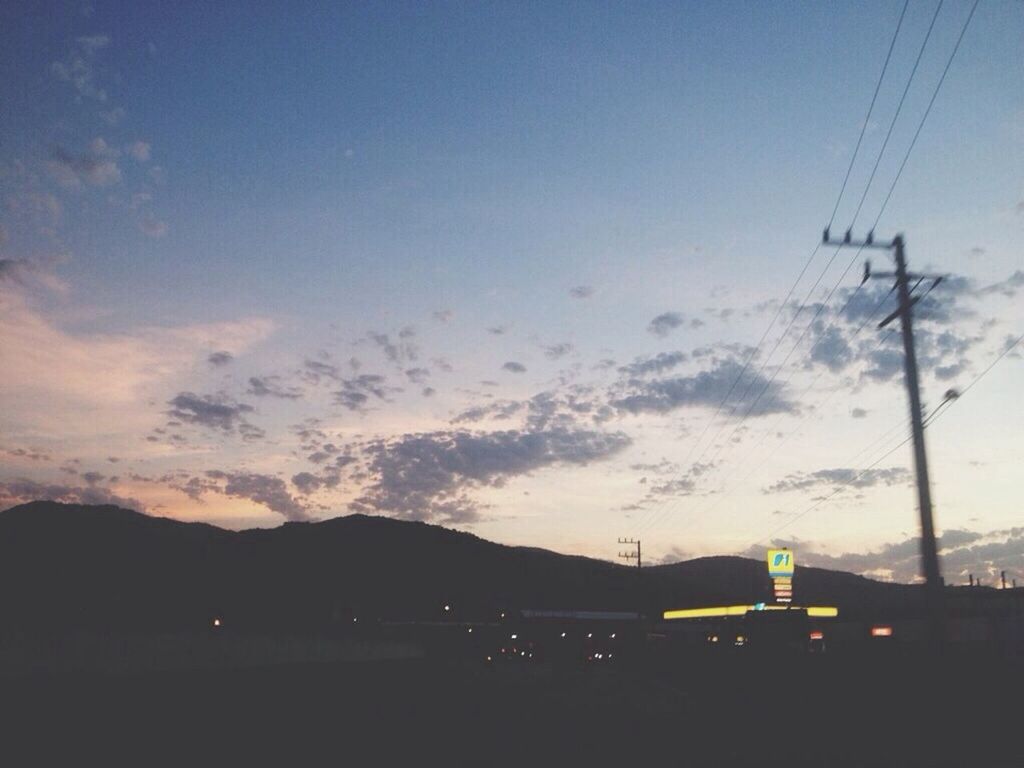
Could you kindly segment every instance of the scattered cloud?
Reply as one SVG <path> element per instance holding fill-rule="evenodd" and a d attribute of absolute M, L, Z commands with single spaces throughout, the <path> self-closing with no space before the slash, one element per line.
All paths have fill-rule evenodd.
<path fill-rule="evenodd" d="M 418 360 L 418 346 L 411 340 L 416 336 L 415 329 L 410 326 L 406 326 L 400 330 L 394 340 L 388 334 L 371 331 L 366 337 L 383 352 L 388 361 L 397 365 L 403 365 Z"/>
<path fill-rule="evenodd" d="M 1020 578 L 1024 573 L 1024 527 L 982 532 L 959 529 L 945 531 L 937 540 L 943 572 L 947 583 L 966 584 L 969 573 L 977 578 L 984 577 L 990 586 L 996 585 L 1001 571 L 1006 570 L 1009 578 Z M 773 545 L 798 546 L 802 565 L 852 572 L 871 577 L 906 583 L 920 581 L 920 538 L 912 537 L 898 542 L 884 544 L 867 552 L 848 552 L 836 555 L 824 553 L 811 542 L 774 540 Z M 752 547 L 743 555 L 760 559 L 763 555 L 764 547 Z"/>
<path fill-rule="evenodd" d="M 652 374 L 660 374 L 672 369 L 686 362 L 689 358 L 685 352 L 676 351 L 672 352 L 660 353 L 654 356 L 636 357 L 632 363 L 619 367 L 618 372 L 632 376 L 644 376 Z"/>
<path fill-rule="evenodd" d="M 286 387 L 281 385 L 279 376 L 269 376 L 257 377 L 249 377 L 249 386 L 246 393 L 260 397 L 270 397 L 293 400 L 301 398 L 303 394 L 301 389 L 294 387 Z"/>
<path fill-rule="evenodd" d="M 763 493 L 781 493 L 822 488 L 835 488 L 848 487 L 860 489 L 878 486 L 891 486 L 908 484 L 912 479 L 912 475 L 907 468 L 899 467 L 862 469 L 842 468 L 824 469 L 809 473 L 801 472 L 792 473 L 781 480 L 764 489 Z"/>
<path fill-rule="evenodd" d="M 210 470 L 205 473 L 206 478 L 220 483 L 215 490 L 227 496 L 247 499 L 263 506 L 291 521 L 302 521 L 310 519 L 307 508 L 293 497 L 282 479 L 271 475 L 248 472 L 227 472 L 219 470 Z"/>
<path fill-rule="evenodd" d="M 234 358 L 230 352 L 221 350 L 211 353 L 206 360 L 212 365 L 218 367 L 226 365 L 231 362 Z"/>
<path fill-rule="evenodd" d="M 566 342 L 561 342 L 555 344 L 543 346 L 545 356 L 553 360 L 559 359 L 571 353 L 574 348 L 573 344 Z"/>
<path fill-rule="evenodd" d="M 684 324 L 685 320 L 684 316 L 680 313 L 676 312 L 665 312 L 656 316 L 648 325 L 647 330 L 654 335 L 662 338 L 667 336 L 674 330 Z"/>
<path fill-rule="evenodd" d="M 614 456 L 631 444 L 626 434 L 555 428 L 533 432 L 513 430 L 496 432 L 442 431 L 404 435 L 371 443 L 364 449 L 368 457 L 368 471 L 373 480 L 352 508 L 387 513 L 400 518 L 467 524 L 480 518 L 480 506 L 467 495 L 474 488 L 483 486 L 500 487 L 510 479 L 555 465 L 582 466 Z"/>
<path fill-rule="evenodd" d="M 685 407 L 718 408 L 735 384 L 744 368 L 734 357 L 717 362 L 709 369 L 690 376 L 680 376 L 650 380 L 632 377 L 622 387 L 622 391 L 611 398 L 609 404 L 619 411 L 632 414 L 651 413 L 666 413 Z M 773 413 L 795 413 L 798 406 L 788 399 L 784 388 L 779 382 L 766 379 L 762 373 L 754 373 L 745 388 L 748 396 L 735 403 L 735 415 L 760 416 Z"/>
<path fill-rule="evenodd" d="M 386 402 L 388 393 L 394 389 L 387 387 L 385 377 L 374 374 L 362 374 L 353 378 L 341 380 L 341 388 L 333 393 L 335 403 L 342 406 L 351 411 L 362 411 L 372 397 Z"/>
<path fill-rule="evenodd" d="M 126 150 L 130 156 L 140 163 L 144 163 L 149 161 L 151 156 L 151 145 L 147 142 L 139 140 L 129 144 Z"/>
<path fill-rule="evenodd" d="M 586 299 L 592 297 L 595 293 L 594 288 L 588 285 L 581 285 L 573 287 L 569 290 L 569 294 L 572 298 L 579 299 Z"/>
<path fill-rule="evenodd" d="M 96 84 L 95 59 L 97 52 L 107 47 L 111 41 L 108 35 L 95 35 L 84 37 L 77 37 L 66 57 L 51 64 L 51 73 L 58 80 L 71 84 L 76 92 L 76 98 L 107 102 L 107 92 Z"/>
<path fill-rule="evenodd" d="M 523 373 L 527 371 L 526 366 L 519 362 L 513 361 L 509 361 L 503 364 L 502 369 L 509 372 L 516 373 Z"/>
<path fill-rule="evenodd" d="M 54 148 L 51 159 L 47 164 L 47 168 L 52 178 L 63 188 L 78 188 L 84 185 L 96 187 L 104 187 L 119 183 L 122 177 L 117 163 L 118 151 L 112 148 L 101 138 L 96 138 L 85 152 L 76 154 L 60 146 Z"/>
<path fill-rule="evenodd" d="M 113 505 L 141 512 L 146 510 L 145 505 L 136 499 L 119 495 L 107 487 L 100 486 L 94 482 L 83 486 L 73 486 L 56 483 L 45 483 L 23 478 L 0 482 L 0 508 L 7 508 L 14 505 L 31 501 L 42 500 L 78 504 Z"/>
<path fill-rule="evenodd" d="M 225 394 L 211 395 L 200 395 L 190 392 L 181 392 L 167 403 L 171 407 L 166 413 L 170 418 L 179 422 L 225 433 L 237 432 L 247 439 L 257 439 L 264 436 L 263 432 L 248 422 L 245 415 L 254 412 L 254 408 L 248 404 L 235 401 Z"/>

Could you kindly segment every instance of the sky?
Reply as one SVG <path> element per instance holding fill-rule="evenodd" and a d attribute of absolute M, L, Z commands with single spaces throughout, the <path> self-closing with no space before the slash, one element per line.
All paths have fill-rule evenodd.
<path fill-rule="evenodd" d="M 798 561 L 908 582 L 917 578 L 917 515 L 899 332 L 875 327 L 894 308 L 890 280 L 860 282 L 864 253 L 817 246 L 839 198 L 832 231 L 863 236 L 878 215 L 877 239 L 904 233 L 911 269 L 945 278 L 919 282 L 915 321 L 936 516 L 946 579 L 1024 577 L 1024 534 L 1017 481 L 1022 456 L 1022 346 L 1005 351 L 1024 330 L 1024 57 L 1024 6 L 1008 1 L 932 3 L 873 3 L 259 3 L 4 3 L 0 22 L 0 509 L 35 498 L 127 506 L 147 513 L 239 529 L 365 513 L 446 525 L 497 541 L 615 560 L 619 537 L 641 538 L 647 564 L 721 553 L 759 556 L 771 542 L 793 546 Z M 967 18 L 971 21 L 930 111 L 929 104 Z M 897 26 L 898 34 L 870 116 L 865 118 Z M 886 252 L 874 251 L 873 271 L 890 269 Z"/>

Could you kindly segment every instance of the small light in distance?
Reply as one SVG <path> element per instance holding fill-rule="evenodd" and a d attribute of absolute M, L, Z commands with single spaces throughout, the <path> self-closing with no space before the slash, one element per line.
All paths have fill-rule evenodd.
<path fill-rule="evenodd" d="M 467 631 L 469 632 L 467 633 L 471 633 L 473 632 L 473 628 L 471 627 L 469 627 Z"/>
<path fill-rule="evenodd" d="M 221 622 L 220 618 L 214 618 L 212 623 L 214 627 L 219 627 L 221 626 Z"/>
<path fill-rule="evenodd" d="M 824 639 L 824 633 L 821 631 L 811 631 L 809 634 L 809 639 L 813 641 L 819 641 Z"/>
<path fill-rule="evenodd" d="M 871 637 L 889 637 L 893 635 L 893 630 L 891 626 L 880 625 L 871 627 Z"/>
<path fill-rule="evenodd" d="M 613 633 L 609 636 L 611 640 L 616 638 L 616 633 Z"/>
<path fill-rule="evenodd" d="M 518 638 L 518 635 L 514 633 L 512 634 L 511 635 L 511 639 L 513 639 L 513 640 Z"/>
<path fill-rule="evenodd" d="M 443 609 L 445 612 L 449 612 L 451 609 L 449 604 L 445 604 Z"/>
<path fill-rule="evenodd" d="M 588 639 L 592 638 L 592 633 L 588 633 L 587 637 Z"/>
<path fill-rule="evenodd" d="M 566 637 L 566 632 L 563 631 L 561 634 L 561 637 L 564 638 Z"/>

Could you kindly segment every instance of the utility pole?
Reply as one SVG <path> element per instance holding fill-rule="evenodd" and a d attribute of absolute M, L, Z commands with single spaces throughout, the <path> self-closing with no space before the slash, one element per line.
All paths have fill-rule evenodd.
<path fill-rule="evenodd" d="M 627 539 L 619 537 L 618 544 L 635 545 L 635 551 L 631 551 L 619 552 L 618 557 L 628 560 L 636 559 L 637 568 L 641 568 L 641 541 L 630 538 Z"/>
<path fill-rule="evenodd" d="M 924 279 L 932 280 L 932 288 L 942 280 L 942 276 L 909 274 L 907 270 L 903 235 L 898 235 L 889 243 L 875 243 L 873 230 L 863 242 L 854 242 L 848 229 L 842 240 L 831 240 L 828 227 L 823 233 L 823 243 L 828 245 L 887 250 L 893 253 L 896 269 L 894 273 L 871 273 L 870 262 L 866 262 L 862 284 L 872 278 L 894 278 L 899 307 L 878 324 L 880 329 L 898 317 L 901 321 L 902 337 L 905 355 L 905 378 L 909 399 L 920 517 L 922 562 L 925 580 L 926 596 L 933 639 L 940 639 L 944 631 L 942 621 L 942 583 L 937 553 L 924 434 L 924 428 L 912 320 L 912 308 L 921 297 L 913 297 L 909 281 L 915 279 L 915 289 Z"/>

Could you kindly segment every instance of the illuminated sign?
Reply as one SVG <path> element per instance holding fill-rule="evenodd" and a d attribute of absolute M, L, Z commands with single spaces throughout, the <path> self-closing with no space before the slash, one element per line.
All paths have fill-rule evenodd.
<path fill-rule="evenodd" d="M 873 626 L 871 629 L 871 637 L 892 637 L 893 631 L 891 626 Z"/>
<path fill-rule="evenodd" d="M 787 549 L 769 549 L 767 555 L 767 560 L 769 575 L 774 578 L 781 577 L 792 577 L 794 573 L 795 561 L 792 551 Z"/>
<path fill-rule="evenodd" d="M 742 617 L 749 611 L 787 610 L 790 606 L 782 606 L 759 603 L 755 605 L 738 605 L 714 607 L 667 610 L 662 613 L 665 620 L 682 619 L 694 619 Z M 805 609 L 808 617 L 838 617 L 838 608 L 827 606 L 810 606 Z M 794 610 L 798 610 L 794 605 Z"/>

